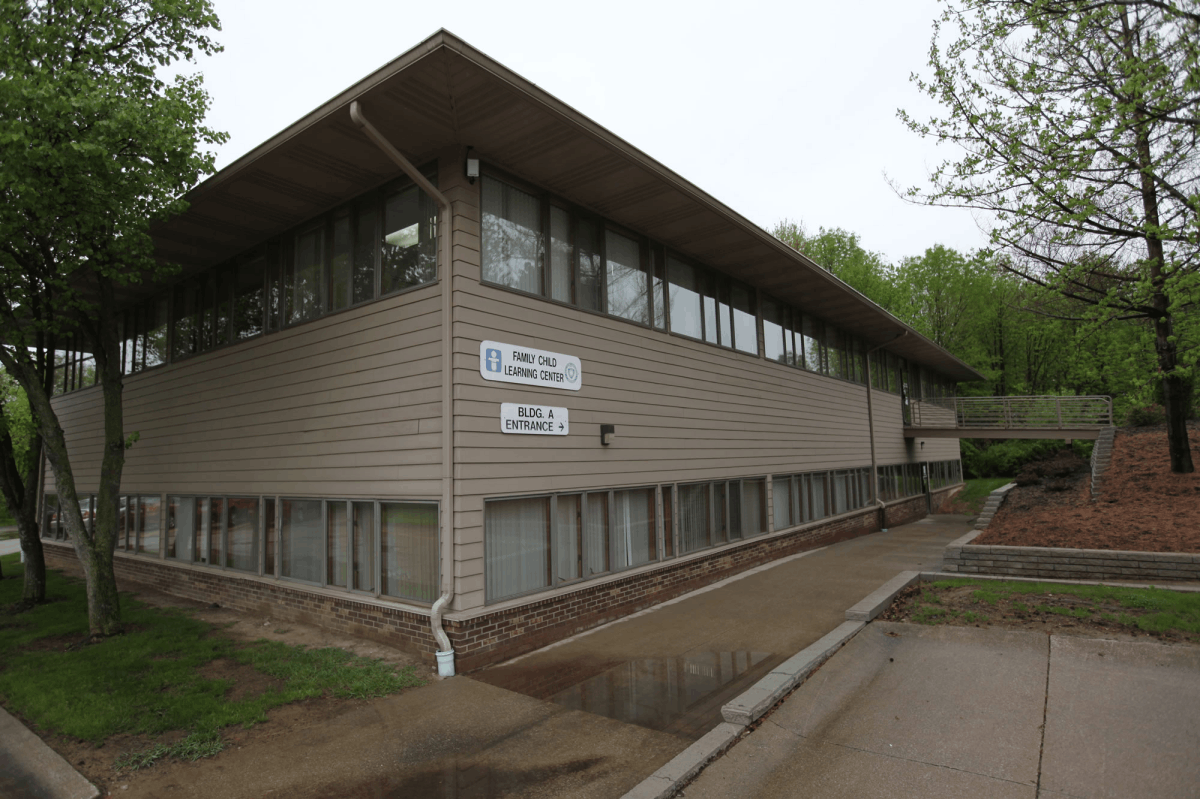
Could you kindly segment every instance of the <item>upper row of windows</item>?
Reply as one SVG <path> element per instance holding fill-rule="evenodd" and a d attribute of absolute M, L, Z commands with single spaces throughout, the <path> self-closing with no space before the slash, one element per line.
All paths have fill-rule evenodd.
<path fill-rule="evenodd" d="M 551 198 L 539 197 L 488 175 L 482 178 L 482 273 L 483 281 L 758 356 L 802 369 L 866 384 L 868 367 L 865 343 L 828 323 L 765 295 L 759 308 L 752 287 L 686 259 L 649 240 Z M 372 191 L 224 264 L 178 283 L 163 295 L 121 313 L 122 371 L 129 374 L 318 318 L 322 315 L 437 281 L 437 216 L 435 203 L 414 184 L 406 181 Z M 940 396 L 953 392 L 948 382 L 881 350 L 872 358 L 873 380 L 878 388 L 898 393 L 909 383 L 911 396 Z M 54 393 L 59 394 L 95 384 L 95 362 L 78 337 L 56 348 Z"/>
<path fill-rule="evenodd" d="M 437 216 L 435 203 L 412 182 L 401 182 L 366 194 L 228 262 L 178 283 L 166 294 L 125 311 L 120 318 L 123 373 L 129 374 L 317 318 L 323 315 L 436 281 Z M 79 336 L 55 350 L 55 394 L 95 384 L 95 359 L 82 348 Z"/>
<path fill-rule="evenodd" d="M 764 294 L 760 313 L 754 289 L 715 270 L 697 264 L 656 243 L 552 197 L 533 194 L 486 174 L 482 179 L 481 268 L 483 281 L 750 354 L 810 371 L 865 384 L 867 380 L 867 344 L 836 327 Z M 908 365 L 900 357 L 881 351 L 873 358 L 873 382 L 880 388 L 901 394 L 904 384 L 910 384 L 910 395 L 941 396 L 952 392 L 950 382 Z"/>

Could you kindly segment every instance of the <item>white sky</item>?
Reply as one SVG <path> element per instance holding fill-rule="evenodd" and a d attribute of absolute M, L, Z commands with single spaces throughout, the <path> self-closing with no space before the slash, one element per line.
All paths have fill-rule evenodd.
<path fill-rule="evenodd" d="M 934 164 L 954 151 L 910 134 L 896 117 L 897 107 L 927 114 L 936 108 L 908 81 L 911 71 L 924 71 L 937 0 L 862 0 L 851 5 L 805 0 L 772 3 L 753 0 L 577 3 L 561 2 L 381 2 L 374 0 L 214 0 L 224 30 L 216 36 L 226 51 L 199 64 L 214 102 L 207 122 L 232 136 L 218 153 L 218 167 L 224 166 L 357 81 L 443 27 L 615 133 L 764 228 L 784 218 L 802 221 L 812 233 L 819 227 L 841 227 L 860 234 L 863 245 L 894 261 L 940 243 L 966 251 L 985 243 L 969 211 L 911 206 L 896 197 L 885 181 L 885 174 L 905 186 L 922 181 Z"/>

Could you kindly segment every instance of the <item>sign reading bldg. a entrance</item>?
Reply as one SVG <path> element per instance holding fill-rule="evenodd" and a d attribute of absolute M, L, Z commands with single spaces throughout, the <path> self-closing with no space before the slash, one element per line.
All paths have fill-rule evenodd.
<path fill-rule="evenodd" d="M 541 406 L 511 403 L 502 403 L 500 416 L 502 432 L 507 433 L 541 435 L 568 435 L 569 431 L 568 409 L 564 407 Z"/>
<path fill-rule="evenodd" d="M 480 373 L 483 379 L 576 391 L 580 390 L 582 382 L 581 362 L 578 357 L 485 340 L 480 343 Z"/>

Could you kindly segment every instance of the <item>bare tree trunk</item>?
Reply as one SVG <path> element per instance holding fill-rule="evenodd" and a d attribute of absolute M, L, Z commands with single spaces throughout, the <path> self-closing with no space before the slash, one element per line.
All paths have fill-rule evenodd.
<path fill-rule="evenodd" d="M 19 538 L 24 557 L 24 585 L 20 607 L 30 607 L 45 601 L 45 563 L 37 519 L 38 481 L 41 458 L 41 437 L 35 436 L 26 457 L 29 464 L 23 475 L 17 463 L 13 441 L 8 428 L 4 427 L 0 432 L 0 490 L 17 523 Z"/>
<path fill-rule="evenodd" d="M 1145 235 L 1152 291 L 1150 303 L 1154 310 L 1155 346 L 1162 383 L 1171 469 L 1173 473 L 1194 473 L 1186 424 L 1188 414 L 1187 401 L 1187 387 L 1178 371 L 1177 347 L 1173 338 L 1171 304 L 1167 294 L 1164 245 L 1159 233 L 1160 222 L 1158 192 L 1151 175 L 1153 161 L 1150 143 L 1150 120 L 1140 99 L 1133 107 L 1137 157 L 1140 167 L 1140 190 L 1147 231 Z M 1123 12 L 1121 17 L 1126 55 L 1133 58 L 1137 32 L 1130 25 L 1127 13 Z"/>

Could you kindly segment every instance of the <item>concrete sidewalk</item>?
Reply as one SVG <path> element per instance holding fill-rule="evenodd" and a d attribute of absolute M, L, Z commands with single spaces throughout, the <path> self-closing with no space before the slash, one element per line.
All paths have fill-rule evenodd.
<path fill-rule="evenodd" d="M 1200 648 L 1061 636 L 987 628 L 941 627 L 875 622 L 861 632 L 767 718 L 686 788 L 687 797 L 930 797 L 1195 797 L 1200 779 Z"/>
<path fill-rule="evenodd" d="M 696 740 L 721 722 L 720 707 L 778 664 L 842 624 L 847 609 L 901 571 L 940 568 L 944 546 L 969 529 L 966 516 L 939 516 L 843 542 L 766 565 L 712 587 L 537 652 L 471 675 L 474 679 L 531 696 L 677 735 L 688 741 Z"/>
<path fill-rule="evenodd" d="M 289 729 L 245 749 L 231 749 L 212 759 L 128 777 L 126 797 L 260 797 L 269 792 L 298 798 L 379 795 L 491 795 L 612 797 L 624 794 L 721 721 L 720 707 L 776 664 L 826 634 L 843 622 L 846 610 L 900 571 L 939 567 L 944 546 L 968 530 L 967 517 L 936 517 L 775 562 L 511 663 L 366 704 L 339 704 L 337 713 L 313 726 Z"/>

